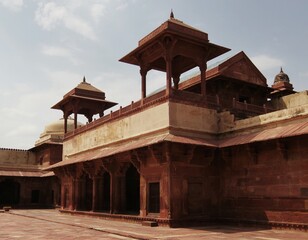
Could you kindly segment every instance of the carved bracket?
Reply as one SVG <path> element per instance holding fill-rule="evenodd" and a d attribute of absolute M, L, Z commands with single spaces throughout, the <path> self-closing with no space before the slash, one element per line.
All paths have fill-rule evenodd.
<path fill-rule="evenodd" d="M 189 163 L 191 163 L 193 159 L 195 154 L 196 146 L 194 145 L 185 145 L 185 153 L 187 161 L 187 163 L 191 164 Z"/>
<path fill-rule="evenodd" d="M 83 162 L 83 171 L 91 178 L 93 178 L 95 174 L 95 167 L 93 162 L 89 162 L 89 161 L 87 162 Z"/>
<path fill-rule="evenodd" d="M 110 158 L 106 158 L 102 160 L 102 167 L 110 174 L 114 173 L 116 169 L 115 163 L 116 159 L 113 157 L 108 157 Z"/>
<path fill-rule="evenodd" d="M 252 159 L 255 164 L 258 164 L 258 150 L 256 145 L 254 144 L 247 144 L 246 147 L 246 149 L 248 153 L 250 159 Z"/>
<path fill-rule="evenodd" d="M 162 162 L 162 152 L 161 148 L 155 145 L 152 145 L 148 146 L 148 149 L 151 157 L 159 164 L 163 163 Z"/>
<path fill-rule="evenodd" d="M 280 154 L 284 160 L 288 161 L 288 148 L 286 142 L 280 139 L 277 139 L 276 144 L 277 149 Z"/>
<path fill-rule="evenodd" d="M 130 160 L 130 161 L 134 166 L 137 170 L 140 175 L 140 169 L 141 163 L 142 163 L 138 153 L 138 150 L 133 150 L 129 153 L 131 153 Z"/>

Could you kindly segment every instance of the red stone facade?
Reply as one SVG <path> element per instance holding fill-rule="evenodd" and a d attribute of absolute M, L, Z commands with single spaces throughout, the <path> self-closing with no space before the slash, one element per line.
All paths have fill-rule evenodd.
<path fill-rule="evenodd" d="M 141 100 L 131 104 L 107 115 L 100 114 L 100 118 L 65 135 L 63 146 L 63 160 L 50 167 L 61 180 L 61 207 L 63 212 L 84 213 L 105 217 L 133 220 L 151 220 L 163 225 L 177 226 L 217 222 L 241 222 L 288 226 L 308 229 L 308 163 L 306 145 L 308 138 L 308 124 L 307 120 L 308 108 L 307 92 L 295 93 L 291 88 L 283 89 L 268 86 L 266 79 L 242 51 L 236 55 L 207 70 L 207 61 L 228 51 L 229 49 L 210 43 L 207 34 L 193 28 L 176 19 L 171 18 L 139 42 L 137 48 L 120 60 L 139 66 L 141 77 Z M 154 69 L 166 72 L 166 89 L 153 95 L 148 95 L 146 91 L 147 72 Z M 197 66 L 201 72 L 193 78 L 180 82 L 181 74 Z M 68 112 L 62 102 L 57 105 L 65 114 Z M 66 106 L 73 106 L 71 99 L 67 99 Z M 75 111 L 74 115 L 86 113 L 85 108 L 82 112 Z M 279 81 L 286 79 L 284 74 Z M 97 107 L 105 108 L 96 103 Z"/>

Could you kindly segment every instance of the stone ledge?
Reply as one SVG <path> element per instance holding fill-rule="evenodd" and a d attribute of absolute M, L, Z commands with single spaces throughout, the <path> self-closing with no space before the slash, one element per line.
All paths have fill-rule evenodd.
<path fill-rule="evenodd" d="M 158 225 L 158 223 L 154 221 L 143 221 L 142 224 L 142 226 L 157 227 Z"/>

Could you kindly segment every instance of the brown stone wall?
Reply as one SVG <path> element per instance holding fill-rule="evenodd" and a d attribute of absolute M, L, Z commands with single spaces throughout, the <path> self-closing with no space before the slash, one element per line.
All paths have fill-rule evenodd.
<path fill-rule="evenodd" d="M 56 177 L 41 178 L 27 177 L 0 177 L 0 183 L 7 183 L 14 188 L 17 188 L 13 191 L 15 196 L 6 196 L 5 203 L 4 205 L 9 205 L 15 208 L 40 208 L 53 207 L 58 204 L 59 198 L 59 186 Z M 7 189 L 6 195 L 12 195 L 11 189 Z M 1 198 L 0 202 L 4 202 Z M 3 194 L 0 197 L 3 198 Z M 14 199 L 16 196 L 16 202 Z"/>
<path fill-rule="evenodd" d="M 172 159 L 170 167 L 171 185 L 171 200 L 172 220 L 180 220 L 191 219 L 201 217 L 204 219 L 208 219 L 216 216 L 216 210 L 218 209 L 219 181 L 219 161 L 215 162 L 216 154 L 215 149 L 205 147 L 189 145 L 190 144 L 178 144 L 174 143 L 172 146 Z"/>
<path fill-rule="evenodd" d="M 221 197 L 221 217 L 223 218 L 256 221 L 268 221 L 308 223 L 308 215 L 306 212 L 308 208 L 308 150 L 305 145 L 308 140 L 308 136 L 302 136 L 285 139 L 276 140 L 233 147 L 233 149 L 229 150 L 230 154 L 224 158 L 225 166 L 221 180 L 223 193 Z"/>
<path fill-rule="evenodd" d="M 35 154 L 29 151 L 25 150 L 10 149 L 6 149 L 0 148 L 0 165 L 32 165 L 36 164 L 35 161 Z"/>

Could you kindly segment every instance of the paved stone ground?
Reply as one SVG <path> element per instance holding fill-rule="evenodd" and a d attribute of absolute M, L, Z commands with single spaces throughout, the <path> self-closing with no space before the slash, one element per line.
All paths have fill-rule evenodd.
<path fill-rule="evenodd" d="M 146 227 L 140 224 L 123 222 L 108 220 L 85 216 L 75 216 L 61 213 L 56 210 L 12 210 L 8 213 L 0 213 L 0 239 L 69 239 L 85 239 L 89 240 L 98 239 L 142 239 L 189 240 L 201 239 L 212 240 L 222 240 L 224 239 L 233 240 L 308 240 L 308 232 L 277 230 L 223 226 L 188 228 Z"/>

